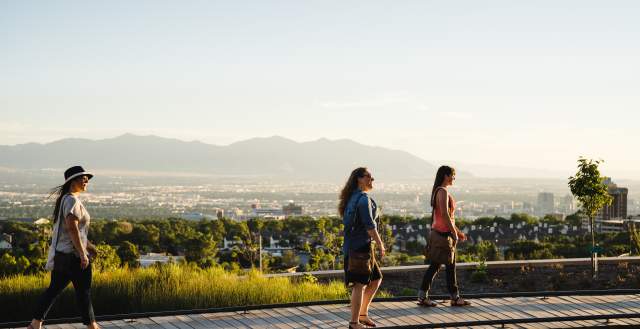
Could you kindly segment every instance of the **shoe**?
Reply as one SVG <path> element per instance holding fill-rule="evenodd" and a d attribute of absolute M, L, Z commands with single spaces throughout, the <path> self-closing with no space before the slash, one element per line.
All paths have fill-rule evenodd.
<path fill-rule="evenodd" d="M 434 307 L 438 305 L 437 303 L 427 298 L 418 298 L 417 305 L 424 307 Z"/>
<path fill-rule="evenodd" d="M 360 323 L 369 327 L 377 327 L 377 325 L 365 314 L 366 315 L 361 314 L 360 316 L 359 314 L 359 323 Z"/>
<path fill-rule="evenodd" d="M 465 300 L 460 297 L 455 298 L 457 299 L 452 299 L 450 303 L 451 306 L 454 307 L 459 307 L 470 306 L 471 304 L 470 302 Z"/>

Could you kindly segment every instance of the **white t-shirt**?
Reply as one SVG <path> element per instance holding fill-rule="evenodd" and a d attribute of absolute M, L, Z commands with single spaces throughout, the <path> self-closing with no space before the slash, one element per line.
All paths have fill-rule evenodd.
<path fill-rule="evenodd" d="M 87 239 L 90 220 L 90 215 L 78 197 L 71 194 L 66 194 L 63 198 L 61 204 L 62 212 L 60 218 L 57 220 L 61 220 L 61 228 L 56 246 L 56 251 L 67 253 L 73 253 L 79 256 L 79 252 L 76 250 L 64 224 L 64 219 L 70 214 L 72 214 L 79 219 L 79 224 L 80 242 L 86 250 L 88 238 Z"/>

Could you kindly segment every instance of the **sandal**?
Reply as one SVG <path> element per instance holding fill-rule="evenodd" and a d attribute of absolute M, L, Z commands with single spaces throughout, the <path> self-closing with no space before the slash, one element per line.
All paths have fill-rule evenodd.
<path fill-rule="evenodd" d="M 434 307 L 438 305 L 438 303 L 431 300 L 427 298 L 418 298 L 417 305 L 424 307 Z"/>
<path fill-rule="evenodd" d="M 349 327 L 347 328 L 352 329 L 362 329 L 362 327 L 359 322 L 349 322 Z"/>
<path fill-rule="evenodd" d="M 363 324 L 369 327 L 375 327 L 377 326 L 366 314 L 364 314 L 359 315 L 359 323 Z"/>
<path fill-rule="evenodd" d="M 452 299 L 450 305 L 453 307 L 459 307 L 470 306 L 471 304 L 469 301 L 465 300 L 460 297 L 455 298 L 457 299 Z"/>

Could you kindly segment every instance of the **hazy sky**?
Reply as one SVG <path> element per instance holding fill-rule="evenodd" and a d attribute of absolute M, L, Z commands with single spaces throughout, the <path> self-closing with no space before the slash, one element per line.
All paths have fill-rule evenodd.
<path fill-rule="evenodd" d="M 223 144 L 257 136 L 280 135 L 300 141 L 328 138 L 350 138 L 362 143 L 404 149 L 425 159 L 573 170 L 578 155 L 604 158 L 609 175 L 640 178 L 638 142 L 640 138 L 640 1 L 185 1 L 0 1 L 0 145 L 51 141 L 67 137 L 108 138 L 128 132 Z"/>

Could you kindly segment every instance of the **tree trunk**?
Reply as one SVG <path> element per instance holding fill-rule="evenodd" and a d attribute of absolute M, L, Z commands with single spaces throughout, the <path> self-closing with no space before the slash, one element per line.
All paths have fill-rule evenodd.
<path fill-rule="evenodd" d="M 594 218 L 591 216 L 589 216 L 590 225 L 591 231 L 591 237 L 592 241 L 591 246 L 591 257 L 592 277 L 593 279 L 597 279 L 598 274 L 597 253 L 595 250 L 595 227 Z"/>

